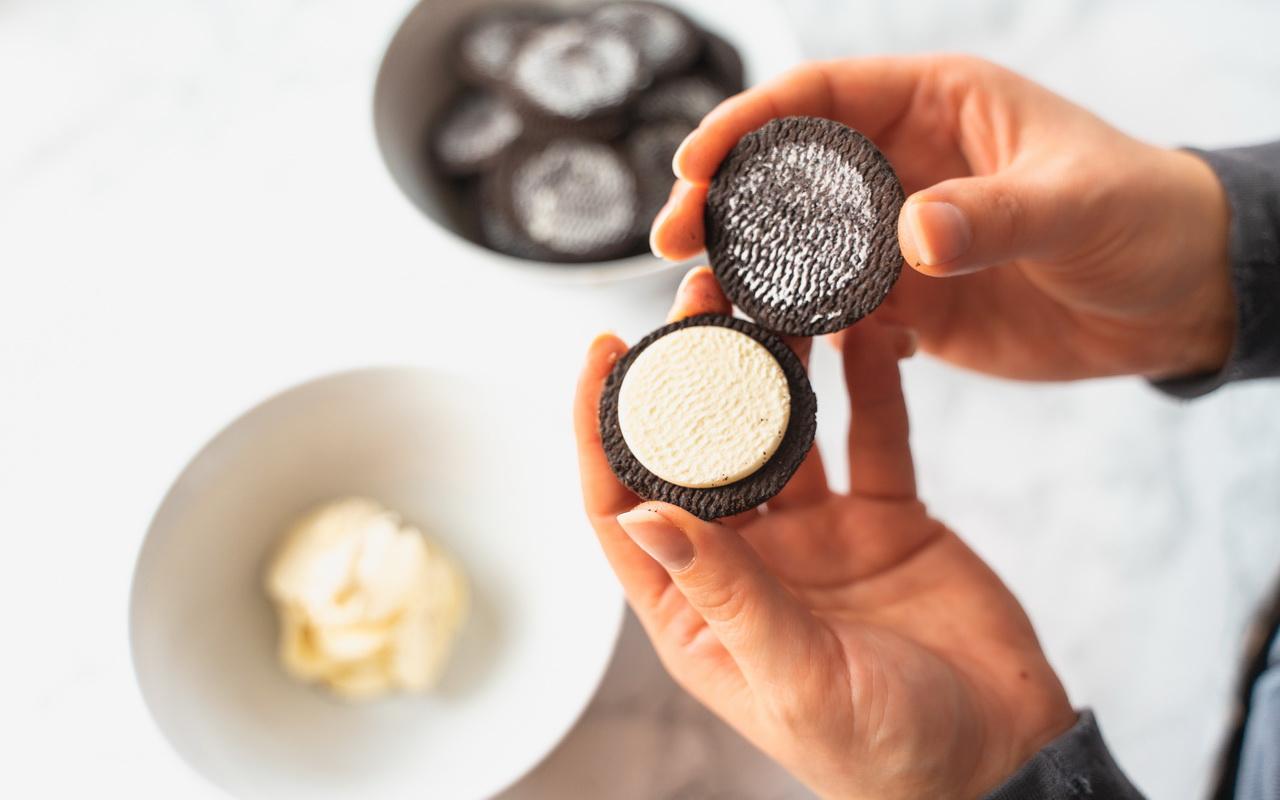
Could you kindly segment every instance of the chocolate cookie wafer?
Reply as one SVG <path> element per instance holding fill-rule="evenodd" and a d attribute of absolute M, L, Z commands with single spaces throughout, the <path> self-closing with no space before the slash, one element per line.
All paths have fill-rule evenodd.
<path fill-rule="evenodd" d="M 743 137 L 722 163 L 710 185 L 704 216 L 706 243 L 710 264 L 727 296 L 746 313 L 773 331 L 794 335 L 814 335 L 843 329 L 873 311 L 884 299 L 900 274 L 902 259 L 897 238 L 897 218 L 905 196 L 892 166 L 868 138 L 841 123 L 813 117 L 789 117 L 771 121 Z"/>
<path fill-rule="evenodd" d="M 503 98 L 488 92 L 472 91 L 458 97 L 444 113 L 432 136 L 434 155 L 444 172 L 454 175 L 467 175 L 477 173 L 491 166 L 500 154 L 521 136 L 524 125 L 513 106 Z"/>
<path fill-rule="evenodd" d="M 802 362 L 780 338 L 756 324 L 726 316 L 704 314 L 667 325 L 643 338 L 617 363 L 605 382 L 598 411 L 603 447 L 611 468 L 621 482 L 642 498 L 673 503 L 706 520 L 726 517 L 757 507 L 781 491 L 811 449 L 816 429 L 816 399 Z"/>

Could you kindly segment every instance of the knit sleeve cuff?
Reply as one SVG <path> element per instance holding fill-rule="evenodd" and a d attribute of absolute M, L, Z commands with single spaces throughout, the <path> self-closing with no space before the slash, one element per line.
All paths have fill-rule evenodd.
<path fill-rule="evenodd" d="M 1229 255 L 1237 312 L 1237 327 L 1233 348 L 1224 366 L 1215 373 L 1154 382 L 1157 388 L 1176 397 L 1189 398 L 1201 396 L 1230 382 L 1255 378 L 1280 376 L 1280 141 L 1257 146 L 1211 151 L 1190 150 L 1214 170 L 1224 188 L 1230 206 Z"/>
<path fill-rule="evenodd" d="M 986 800 L 1082 800 L 1089 798 L 1096 800 L 1141 800 L 1142 796 L 1115 762 L 1107 748 L 1092 712 L 1085 710 L 1080 714 L 1076 725 L 1037 753 L 1006 782 L 987 796 Z"/>

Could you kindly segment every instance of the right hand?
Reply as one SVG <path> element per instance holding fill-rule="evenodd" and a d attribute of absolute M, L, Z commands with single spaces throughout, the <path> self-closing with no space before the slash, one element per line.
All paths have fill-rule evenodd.
<path fill-rule="evenodd" d="M 894 165 L 909 195 L 899 219 L 899 243 L 909 265 L 879 316 L 916 329 L 922 349 L 958 365 L 1001 376 L 1035 380 L 1059 380 L 1125 374 L 1162 378 L 1214 371 L 1223 365 L 1233 344 L 1235 313 L 1227 257 L 1228 205 L 1213 170 L 1193 154 L 1145 145 L 1043 88 L 1003 68 L 966 56 L 856 58 L 810 64 L 726 101 L 704 120 L 675 156 L 677 183 L 651 234 L 654 252 L 672 259 L 691 258 L 703 249 L 703 210 L 708 184 L 722 160 L 742 136 L 777 116 L 808 115 L 836 119 L 869 135 Z"/>

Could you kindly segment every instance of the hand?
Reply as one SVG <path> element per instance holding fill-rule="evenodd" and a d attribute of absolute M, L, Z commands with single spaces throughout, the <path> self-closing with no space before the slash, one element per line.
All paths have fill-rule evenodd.
<path fill-rule="evenodd" d="M 1039 749 L 1074 724 L 1076 717 L 1021 608 L 1001 582 L 953 533 L 931 518 L 918 500 L 897 360 L 911 351 L 908 332 L 876 321 L 875 315 L 847 330 L 841 342 L 852 416 L 848 444 L 852 491 L 846 496 L 830 491 L 816 446 L 786 487 L 766 506 L 713 524 L 672 505 L 640 501 L 614 479 L 601 447 L 597 410 L 603 381 L 626 347 L 616 336 L 603 335 L 592 343 L 577 392 L 575 420 L 585 507 L 610 562 L 667 670 L 695 697 L 822 796 L 846 798 L 964 798 L 980 796 L 1003 781 Z M 729 304 L 706 267 L 690 272 L 678 295 L 671 318 L 730 311 Z M 810 342 L 792 344 L 803 357 Z"/>
<path fill-rule="evenodd" d="M 899 243 L 909 265 L 881 315 L 916 329 L 923 349 L 963 367 L 1008 377 L 1046 381 L 1132 373 L 1157 378 L 1217 370 L 1232 346 L 1235 322 L 1227 259 L 1228 205 L 1211 169 L 1193 154 L 1147 146 L 1037 85 L 995 65 L 963 56 L 853 59 L 810 64 L 726 101 L 706 118 L 675 156 L 678 180 L 669 203 L 657 219 L 651 239 L 655 252 L 673 259 L 691 258 L 703 248 L 703 208 L 707 186 L 721 161 L 741 136 L 776 116 L 809 115 L 836 119 L 869 135 L 891 161 L 910 195 L 899 218 Z"/>

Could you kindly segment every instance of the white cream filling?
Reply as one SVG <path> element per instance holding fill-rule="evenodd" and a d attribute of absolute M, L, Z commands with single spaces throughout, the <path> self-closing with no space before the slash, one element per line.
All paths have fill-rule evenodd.
<path fill-rule="evenodd" d="M 625 375 L 618 399 L 618 420 L 627 448 L 646 469 L 669 483 L 690 488 L 708 488 L 736 482 L 756 472 L 773 456 L 783 439 L 789 422 L 791 399 L 786 377 L 774 356 L 755 339 L 732 329 L 708 325 L 680 329 L 654 342 L 638 356 Z"/>

